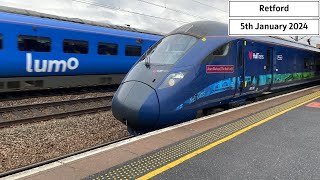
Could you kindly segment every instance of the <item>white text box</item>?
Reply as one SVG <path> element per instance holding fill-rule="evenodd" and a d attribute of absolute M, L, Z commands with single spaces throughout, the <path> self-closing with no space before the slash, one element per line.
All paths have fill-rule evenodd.
<path fill-rule="evenodd" d="M 232 17 L 319 17 L 319 1 L 303 1 L 305 2 L 297 1 L 286 2 L 280 1 L 256 1 L 252 2 L 246 1 L 229 1 L 229 16 Z M 279 7 L 283 11 L 276 11 Z M 260 10 L 263 9 L 263 11 Z"/>
<path fill-rule="evenodd" d="M 229 35 L 319 35 L 319 20 L 289 20 L 291 19 L 283 20 L 276 19 L 268 20 L 264 19 L 254 20 L 244 19 L 246 20 L 238 19 L 229 19 Z"/>

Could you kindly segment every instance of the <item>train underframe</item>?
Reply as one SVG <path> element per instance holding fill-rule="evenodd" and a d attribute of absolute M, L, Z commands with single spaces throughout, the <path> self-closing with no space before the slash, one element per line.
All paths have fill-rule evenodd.
<path fill-rule="evenodd" d="M 115 85 L 120 84 L 126 74 L 112 74 L 110 75 L 91 75 L 69 76 L 57 76 L 35 77 L 18 77 L 4 78 L 0 78 L 0 93 L 6 92 L 23 91 L 41 90 L 46 89 L 70 88 L 81 87 L 99 86 L 106 85 Z"/>

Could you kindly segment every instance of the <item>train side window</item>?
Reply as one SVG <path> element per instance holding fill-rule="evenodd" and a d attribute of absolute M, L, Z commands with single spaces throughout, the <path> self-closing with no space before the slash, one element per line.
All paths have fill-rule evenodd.
<path fill-rule="evenodd" d="M 223 45 L 215 50 L 212 54 L 214 56 L 226 56 L 228 54 L 230 46 L 229 43 L 224 45 Z"/>
<path fill-rule="evenodd" d="M 311 58 L 304 58 L 304 67 L 305 69 L 309 69 L 312 70 L 316 68 L 316 63 L 314 59 L 313 58 L 309 59 Z"/>
<path fill-rule="evenodd" d="M 320 71 L 320 60 L 319 59 L 315 61 L 315 66 L 317 71 Z"/>
<path fill-rule="evenodd" d="M 310 62 L 310 67 L 311 71 L 313 69 L 315 69 L 315 59 L 312 59 Z"/>
<path fill-rule="evenodd" d="M 116 44 L 100 43 L 98 45 L 98 54 L 103 55 L 118 55 L 118 45 Z"/>
<path fill-rule="evenodd" d="M 87 41 L 73 40 L 72 40 L 67 39 L 63 41 L 63 49 L 64 53 L 68 53 L 81 54 L 88 54 L 88 46 L 89 46 Z"/>
<path fill-rule="evenodd" d="M 309 68 L 310 64 L 309 63 L 309 59 L 308 58 L 304 58 L 304 68 L 307 69 Z"/>
<path fill-rule="evenodd" d="M 19 35 L 18 38 L 18 47 L 20 51 L 24 51 L 41 52 L 50 52 L 51 50 L 51 39 L 47 37 L 31 36 L 23 35 Z"/>
<path fill-rule="evenodd" d="M 0 35 L 0 49 L 4 48 L 3 47 L 3 38 L 1 33 Z"/>
<path fill-rule="evenodd" d="M 230 44 L 228 43 L 226 44 L 225 44 L 216 49 L 206 57 L 203 61 L 204 63 L 206 62 L 213 61 L 216 57 L 220 57 L 225 56 L 228 54 L 230 48 Z"/>
<path fill-rule="evenodd" d="M 126 46 L 125 53 L 126 56 L 141 56 L 142 54 L 142 50 L 141 46 Z"/>
<path fill-rule="evenodd" d="M 271 65 L 272 56 L 271 55 L 271 51 L 269 48 L 267 51 L 267 58 L 266 67 L 266 71 L 270 71 Z"/>

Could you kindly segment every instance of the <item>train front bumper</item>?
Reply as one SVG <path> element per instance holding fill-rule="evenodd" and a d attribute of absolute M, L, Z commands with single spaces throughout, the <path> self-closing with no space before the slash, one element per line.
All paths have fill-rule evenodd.
<path fill-rule="evenodd" d="M 137 131 L 146 132 L 153 129 L 158 120 L 159 116 L 159 103 L 157 94 L 155 90 L 148 85 L 144 83 L 137 81 L 128 81 L 130 82 L 125 82 L 121 85 L 116 93 L 113 98 L 112 105 L 112 112 L 115 117 L 119 120 L 124 123 L 129 127 Z"/>

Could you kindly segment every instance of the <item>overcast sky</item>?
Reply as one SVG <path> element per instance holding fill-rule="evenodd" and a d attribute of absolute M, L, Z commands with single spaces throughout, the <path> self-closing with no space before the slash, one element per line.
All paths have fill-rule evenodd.
<path fill-rule="evenodd" d="M 228 14 L 226 13 L 228 9 L 227 1 L 223 0 L 49 0 L 29 0 L 25 1 L 21 0 L 2 0 L 1 5 L 38 11 L 45 13 L 53 14 L 63 16 L 80 18 L 97 21 L 114 24 L 121 25 L 129 24 L 131 27 L 155 31 L 167 33 L 179 26 L 189 22 L 204 20 L 212 20 L 224 22 L 227 22 Z"/>
<path fill-rule="evenodd" d="M 6 6 L 31 10 L 62 16 L 85 19 L 119 25 L 130 25 L 131 27 L 148 30 L 165 33 L 167 33 L 184 24 L 190 22 L 204 20 L 212 20 L 227 23 L 228 17 L 228 0 L 1 0 L 1 5 Z M 312 37 L 312 44 L 315 44 L 320 39 L 317 37 Z M 307 38 L 306 37 L 300 41 L 305 43 Z"/>

